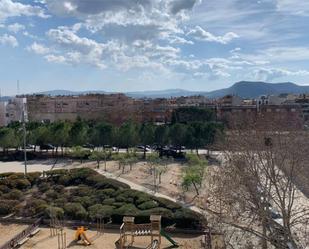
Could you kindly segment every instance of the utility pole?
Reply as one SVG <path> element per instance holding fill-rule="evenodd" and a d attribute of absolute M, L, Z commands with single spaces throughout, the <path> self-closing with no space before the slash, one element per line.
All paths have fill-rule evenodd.
<path fill-rule="evenodd" d="M 22 121 L 23 133 L 23 137 L 24 153 L 24 169 L 25 177 L 27 177 L 27 159 L 26 142 L 26 119 L 25 110 L 26 112 L 25 107 L 26 103 L 24 103 L 24 99 L 21 101 L 23 101 L 22 116 Z"/>

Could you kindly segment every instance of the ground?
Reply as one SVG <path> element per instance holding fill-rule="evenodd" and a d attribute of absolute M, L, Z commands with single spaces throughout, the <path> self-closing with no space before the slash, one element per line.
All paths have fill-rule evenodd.
<path fill-rule="evenodd" d="M 8 224 L 0 223 L 0 231 L 1 237 L 0 246 L 5 243 L 11 239 L 16 235 L 24 230 L 27 226 L 28 225 L 24 225 Z"/>
<path fill-rule="evenodd" d="M 28 240 L 25 244 L 20 247 L 22 249 L 58 249 L 58 236 L 51 237 L 49 228 L 41 228 L 40 232 L 36 235 Z M 115 243 L 119 238 L 119 231 L 107 231 L 102 235 L 97 235 L 97 232 L 89 230 L 86 233 L 89 240 L 94 243 L 86 248 L 92 249 L 115 249 Z M 201 249 L 201 241 L 202 237 L 198 236 L 197 237 L 187 236 L 176 236 L 172 238 L 180 244 L 180 248 L 195 249 Z M 66 239 L 68 248 L 85 248 L 85 246 L 81 243 L 77 244 L 74 240 L 75 231 L 65 227 L 64 232 L 66 235 Z M 135 239 L 134 248 L 146 248 L 150 243 L 150 236 L 146 237 L 138 237 Z M 162 249 L 167 248 L 171 245 L 166 239 L 162 238 Z M 19 228 L 19 225 L 11 225 L 15 228 Z"/>

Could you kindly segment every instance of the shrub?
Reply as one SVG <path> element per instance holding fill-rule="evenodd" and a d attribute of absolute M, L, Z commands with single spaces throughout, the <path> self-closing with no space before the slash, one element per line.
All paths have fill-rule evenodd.
<path fill-rule="evenodd" d="M 64 210 L 61 208 L 60 207 L 48 206 L 47 208 L 46 206 L 45 212 L 45 216 L 49 218 L 55 217 L 56 218 L 60 218 L 60 219 L 64 217 Z"/>
<path fill-rule="evenodd" d="M 19 190 L 15 189 L 10 192 L 2 195 L 2 198 L 5 199 L 15 200 L 19 200 L 23 197 L 23 193 Z"/>
<path fill-rule="evenodd" d="M 159 206 L 157 202 L 153 200 L 152 201 L 148 201 L 143 203 L 139 205 L 138 206 L 139 209 L 144 210 L 155 208 Z"/>
<path fill-rule="evenodd" d="M 19 202 L 14 200 L 2 200 L 0 203 L 0 215 L 7 215 L 15 211 L 15 207 L 17 206 Z"/>
<path fill-rule="evenodd" d="M 79 203 L 68 203 L 64 206 L 65 214 L 72 218 L 77 220 L 81 220 L 86 218 L 88 214 L 84 207 Z"/>
<path fill-rule="evenodd" d="M 88 208 L 88 210 L 90 218 L 94 220 L 94 219 L 101 218 L 111 217 L 113 213 L 114 209 L 114 207 L 112 206 L 97 204 L 94 205 Z"/>
<path fill-rule="evenodd" d="M 46 182 L 41 182 L 38 186 L 39 190 L 43 193 L 50 189 L 51 188 L 50 183 Z"/>
<path fill-rule="evenodd" d="M 46 194 L 45 192 L 47 198 L 53 200 L 58 198 L 59 194 L 55 191 L 51 189 L 47 191 L 46 190 Z"/>
<path fill-rule="evenodd" d="M 174 213 L 177 209 L 181 209 L 182 207 L 182 206 L 174 202 L 164 198 L 156 197 L 157 198 L 153 198 L 158 201 L 160 207 L 162 207 L 172 210 Z"/>
<path fill-rule="evenodd" d="M 0 191 L 3 193 L 7 193 L 11 191 L 11 190 L 8 186 L 4 185 L 0 185 Z"/>
<path fill-rule="evenodd" d="M 45 211 L 46 207 L 48 206 L 46 201 L 45 201 L 41 199 L 33 199 L 28 201 L 25 207 L 25 214 L 31 216 L 42 212 Z"/>
<path fill-rule="evenodd" d="M 114 198 L 107 198 L 109 199 L 105 199 L 103 202 L 103 204 L 107 205 L 111 205 L 116 202 Z"/>
<path fill-rule="evenodd" d="M 58 193 L 63 193 L 65 189 L 65 186 L 61 185 L 56 185 L 53 187 L 54 191 L 56 191 Z"/>
<path fill-rule="evenodd" d="M 27 174 L 27 178 L 31 184 L 32 185 L 33 185 L 39 181 L 42 174 L 41 172 L 32 172 Z"/>
<path fill-rule="evenodd" d="M 84 196 L 82 197 L 75 197 L 71 198 L 73 199 L 73 202 L 79 203 L 84 207 L 86 208 L 94 204 L 95 200 L 96 199 L 89 197 L 91 196 Z"/>
<path fill-rule="evenodd" d="M 135 216 L 139 214 L 140 210 L 136 208 L 134 204 L 126 204 L 121 207 L 115 210 L 115 214 L 117 215 L 126 216 Z"/>
<path fill-rule="evenodd" d="M 182 228 L 186 228 L 190 227 L 191 228 L 195 228 L 199 227 L 204 218 L 200 215 L 199 214 L 188 209 L 183 208 L 181 209 L 176 211 L 175 214 L 175 218 L 176 226 Z"/>
<path fill-rule="evenodd" d="M 31 184 L 29 180 L 27 179 L 16 179 L 13 184 L 14 184 L 15 188 L 22 190 L 31 187 Z"/>

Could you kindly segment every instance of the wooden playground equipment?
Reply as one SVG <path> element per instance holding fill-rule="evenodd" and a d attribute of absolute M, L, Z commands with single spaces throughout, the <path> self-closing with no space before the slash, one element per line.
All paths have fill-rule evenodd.
<path fill-rule="evenodd" d="M 87 231 L 87 228 L 83 226 L 81 226 L 77 227 L 75 234 L 75 242 L 82 241 L 85 246 L 88 246 L 94 243 L 92 242 L 98 237 L 104 234 L 104 219 L 102 218 L 98 218 L 96 224 L 96 228 L 97 232 L 96 236 L 90 239 L 87 236 L 85 232 Z"/>
<path fill-rule="evenodd" d="M 81 241 L 83 242 L 85 246 L 88 246 L 92 244 L 91 242 L 86 235 L 85 231 L 88 230 L 83 226 L 79 226 L 81 227 L 78 227 L 75 233 L 75 240 L 76 242 Z"/>
<path fill-rule="evenodd" d="M 123 249 L 132 247 L 134 243 L 134 238 L 140 236 L 151 236 L 151 243 L 144 249 L 160 249 L 161 243 L 161 236 L 163 236 L 171 242 L 174 247 L 178 247 L 178 244 L 161 229 L 161 216 L 157 215 L 150 215 L 150 223 L 142 224 L 135 224 L 134 221 L 135 217 L 123 217 L 123 223 L 120 228 L 120 238 L 114 243 L 118 249 Z"/>

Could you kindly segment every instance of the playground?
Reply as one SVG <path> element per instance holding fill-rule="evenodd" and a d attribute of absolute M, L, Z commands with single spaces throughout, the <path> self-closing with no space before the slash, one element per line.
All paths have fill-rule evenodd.
<path fill-rule="evenodd" d="M 82 240 L 78 241 L 75 240 L 76 233 L 76 229 L 65 227 L 63 228 L 63 232 L 66 236 L 66 247 L 59 245 L 59 236 L 51 236 L 50 228 L 46 227 L 40 227 L 40 231 L 32 237 L 31 237 L 19 248 L 24 249 L 46 249 L 73 248 L 113 249 L 117 248 L 114 243 L 119 239 L 119 230 L 104 230 L 104 233 L 98 234 L 97 229 L 90 229 L 85 232 L 88 240 L 89 238 L 90 245 L 86 245 Z M 172 236 L 175 241 L 179 244 L 179 248 L 191 248 L 198 249 L 202 247 L 200 241 L 202 238 L 202 236 L 186 235 L 181 235 L 177 234 Z M 12 224 L 8 225 L 3 223 L 0 227 L 1 234 L 4 236 L 2 241 L 7 241 L 16 235 L 24 229 L 28 225 Z M 134 238 L 134 243 L 131 249 L 138 249 L 147 248 L 151 243 L 151 236 L 138 236 Z M 162 237 L 161 244 L 161 249 L 168 248 L 172 245 L 166 238 Z"/>

